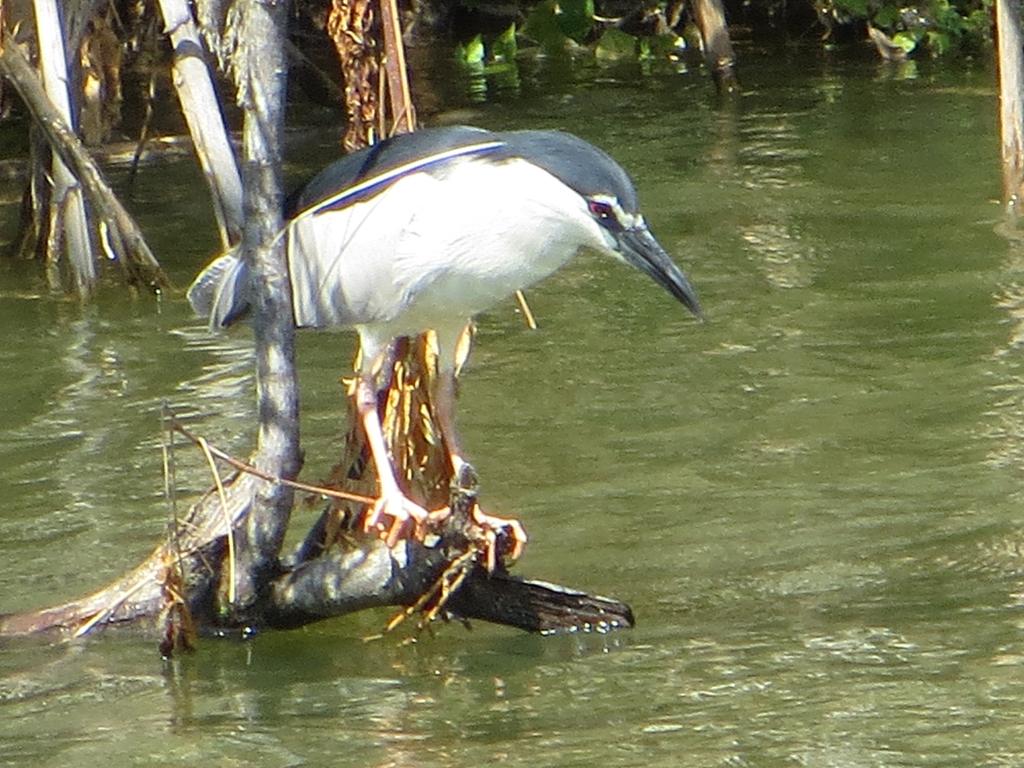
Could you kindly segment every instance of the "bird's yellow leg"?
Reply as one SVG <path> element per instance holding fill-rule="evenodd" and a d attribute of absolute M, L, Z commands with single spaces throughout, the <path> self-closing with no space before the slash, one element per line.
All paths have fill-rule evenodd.
<path fill-rule="evenodd" d="M 389 547 L 394 545 L 398 540 L 409 536 L 422 537 L 424 525 L 429 516 L 427 511 L 407 498 L 401 491 L 386 447 L 377 407 L 377 394 L 372 375 L 360 373 L 358 378 L 355 393 L 357 409 L 377 472 L 380 488 L 380 496 L 367 513 L 363 521 L 363 531 L 368 532 L 376 530 Z"/>

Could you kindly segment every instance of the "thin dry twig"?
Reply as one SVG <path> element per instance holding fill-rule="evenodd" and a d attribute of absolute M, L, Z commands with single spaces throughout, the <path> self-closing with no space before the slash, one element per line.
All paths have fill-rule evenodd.
<path fill-rule="evenodd" d="M 417 629 L 421 631 L 434 621 L 443 610 L 449 599 L 458 589 L 471 571 L 480 549 L 474 542 L 470 542 L 468 549 L 453 559 L 435 581 L 416 602 L 394 615 L 387 623 L 382 633 L 365 638 L 366 641 L 376 640 L 391 632 L 416 612 L 423 612 L 417 624 Z"/>
<path fill-rule="evenodd" d="M 518 304 L 523 314 L 527 327 L 531 330 L 537 330 L 538 326 L 536 320 L 528 303 L 524 291 L 516 289 L 515 296 Z"/>
<path fill-rule="evenodd" d="M 216 486 L 226 527 L 226 534 L 228 550 L 228 604 L 234 604 L 236 596 L 236 564 L 234 534 L 231 518 L 228 508 L 227 498 L 222 480 L 208 442 L 201 435 L 198 439 L 198 444 L 206 459 Z"/>
<path fill-rule="evenodd" d="M 161 654 L 169 659 L 175 648 L 193 649 L 196 632 L 194 620 L 184 595 L 186 578 L 181 542 L 180 530 L 183 524 L 178 515 L 176 486 L 175 433 L 170 424 L 171 412 L 166 400 L 163 405 L 162 417 L 165 439 L 162 444 L 162 448 L 165 495 L 168 501 L 171 520 L 169 530 L 170 543 L 174 553 L 173 562 L 167 564 L 162 587 L 167 600 L 160 616 L 160 622 L 164 627 L 164 636 L 161 642 Z"/>
<path fill-rule="evenodd" d="M 210 444 L 181 425 L 177 420 L 172 417 L 172 426 L 174 430 L 198 446 L 204 441 L 211 455 L 240 471 L 271 483 L 282 484 L 300 491 L 316 494 L 323 497 L 349 501 L 364 504 L 372 504 L 376 501 L 373 497 L 305 483 L 276 476 L 265 472 L 252 465 L 234 457 Z"/>
<path fill-rule="evenodd" d="M 89 633 L 94 627 L 112 615 L 121 606 L 137 593 L 147 586 L 147 581 L 140 581 L 128 591 L 118 595 L 116 599 L 96 612 L 93 616 L 78 627 L 73 634 L 73 638 L 78 639 Z"/>

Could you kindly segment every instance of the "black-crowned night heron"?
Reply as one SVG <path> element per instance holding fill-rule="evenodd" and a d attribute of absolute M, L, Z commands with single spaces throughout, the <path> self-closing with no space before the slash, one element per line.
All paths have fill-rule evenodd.
<path fill-rule="evenodd" d="M 377 386 L 374 371 L 395 338 L 433 330 L 437 337 L 439 381 L 434 400 L 438 423 L 455 474 L 465 462 L 454 426 L 456 347 L 461 333 L 473 315 L 554 272 L 583 249 L 603 253 L 641 269 L 699 317 L 702 311 L 693 288 L 651 233 L 639 212 L 636 191 L 627 173 L 607 154 L 575 136 L 555 131 L 492 132 L 455 126 L 400 135 L 351 154 L 327 167 L 303 188 L 292 206 L 284 235 L 297 327 L 352 327 L 358 332 L 362 350 L 355 400 L 379 478 L 380 498 L 364 519 L 364 530 L 380 529 L 390 541 L 413 523 L 418 530 L 428 513 L 403 495 L 387 452 L 377 410 Z M 227 326 L 247 314 L 251 292 L 249 267 L 232 252 L 213 261 L 196 279 L 188 293 L 192 306 L 216 328 Z"/>

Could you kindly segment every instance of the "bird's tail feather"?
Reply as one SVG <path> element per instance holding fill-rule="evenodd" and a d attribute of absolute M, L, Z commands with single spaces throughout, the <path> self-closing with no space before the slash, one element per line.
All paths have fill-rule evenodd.
<path fill-rule="evenodd" d="M 211 329 L 219 329 L 229 326 L 245 317 L 250 310 L 250 278 L 248 265 L 239 257 L 237 247 L 211 262 L 196 278 L 188 289 L 187 297 L 196 314 L 208 318 Z"/>

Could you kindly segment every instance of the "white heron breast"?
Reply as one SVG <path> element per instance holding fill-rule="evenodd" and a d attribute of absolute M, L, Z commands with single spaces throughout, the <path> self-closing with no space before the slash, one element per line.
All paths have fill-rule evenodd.
<path fill-rule="evenodd" d="M 499 166 L 479 161 L 460 163 L 438 182 L 439 193 L 419 209 L 406 228 L 395 256 L 396 279 L 408 292 L 410 313 L 439 312 L 471 316 L 553 273 L 572 258 L 582 247 L 605 248 L 607 243 L 579 195 L 545 171 L 522 160 L 511 160 Z"/>
<path fill-rule="evenodd" d="M 461 322 L 554 272 L 584 247 L 607 251 L 607 240 L 587 210 L 584 199 L 547 172 L 524 161 L 515 159 L 499 164 L 474 159 L 453 163 L 442 177 L 417 173 L 399 180 L 375 198 L 346 208 L 296 220 L 289 226 L 289 262 L 298 324 L 308 326 L 385 326 L 396 335 Z"/>

